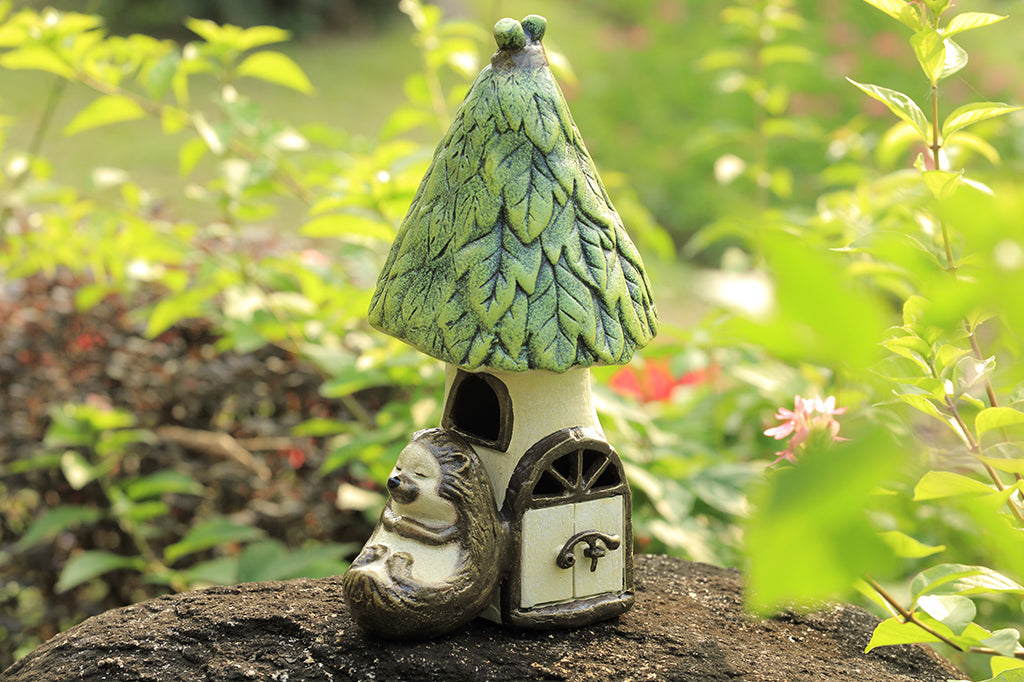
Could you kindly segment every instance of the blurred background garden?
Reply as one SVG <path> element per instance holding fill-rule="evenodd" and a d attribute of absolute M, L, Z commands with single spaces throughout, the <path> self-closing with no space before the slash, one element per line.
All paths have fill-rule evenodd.
<path fill-rule="evenodd" d="M 369 533 L 385 499 L 381 485 L 411 433 L 440 422 L 442 365 L 369 328 L 364 318 L 378 270 L 432 155 L 467 89 L 495 48 L 490 28 L 502 16 L 546 15 L 548 59 L 616 207 L 647 265 L 661 321 L 658 338 L 628 366 L 593 371 L 599 415 L 631 478 L 637 548 L 743 569 L 754 611 L 831 597 L 863 604 L 887 621 L 874 644 L 929 640 L 977 679 L 1024 680 L 1022 486 L 1024 292 L 1024 116 L 1013 105 L 1024 102 L 1024 5 L 1010 0 L 736 0 L 712 3 L 681 0 L 292 0 L 99 0 L 53 3 L 0 0 L 0 668 L 90 615 L 162 594 L 215 584 L 340 574 Z"/>

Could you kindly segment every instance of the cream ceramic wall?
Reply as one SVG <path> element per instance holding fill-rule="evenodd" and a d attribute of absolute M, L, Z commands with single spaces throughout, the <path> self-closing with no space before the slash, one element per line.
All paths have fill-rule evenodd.
<path fill-rule="evenodd" d="M 513 428 L 511 441 L 507 452 L 501 452 L 475 444 L 474 448 L 481 458 L 490 477 L 499 509 L 503 503 L 508 482 L 519 460 L 532 445 L 545 436 L 565 428 L 577 426 L 593 428 L 603 435 L 591 394 L 589 368 L 573 368 L 561 374 L 540 370 L 516 373 L 482 370 L 500 379 L 508 388 L 513 407 Z M 444 401 L 446 405 L 452 384 L 457 372 L 456 366 L 447 365 Z"/>

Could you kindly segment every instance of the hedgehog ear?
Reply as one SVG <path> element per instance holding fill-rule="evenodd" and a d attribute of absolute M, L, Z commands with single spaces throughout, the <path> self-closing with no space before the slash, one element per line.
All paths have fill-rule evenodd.
<path fill-rule="evenodd" d="M 463 452 L 455 450 L 451 452 L 449 458 L 450 460 L 449 473 L 460 475 L 464 474 L 468 469 L 470 465 L 470 458 Z"/>
<path fill-rule="evenodd" d="M 432 427 L 426 428 L 414 432 L 410 441 L 415 441 L 428 432 L 436 429 L 436 427 Z"/>

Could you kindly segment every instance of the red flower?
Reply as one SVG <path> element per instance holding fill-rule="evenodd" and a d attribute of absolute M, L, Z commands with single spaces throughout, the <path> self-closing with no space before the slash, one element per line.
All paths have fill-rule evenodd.
<path fill-rule="evenodd" d="M 648 360 L 639 371 L 631 366 L 623 367 L 611 377 L 610 386 L 617 394 L 635 397 L 642 402 L 668 401 L 677 386 L 694 385 L 711 381 L 715 367 L 703 368 L 691 371 L 678 378 L 674 378 L 667 362 L 660 360 Z"/>
<path fill-rule="evenodd" d="M 293 446 L 278 452 L 280 457 L 287 459 L 289 465 L 293 470 L 297 470 L 305 464 L 306 458 L 305 452 L 301 449 Z"/>
<path fill-rule="evenodd" d="M 104 339 L 100 334 L 94 331 L 87 331 L 77 336 L 72 342 L 72 346 L 78 351 L 85 352 L 104 345 Z"/>

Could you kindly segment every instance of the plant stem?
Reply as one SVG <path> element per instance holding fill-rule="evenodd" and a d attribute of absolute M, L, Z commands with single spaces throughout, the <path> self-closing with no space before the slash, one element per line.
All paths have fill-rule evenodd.
<path fill-rule="evenodd" d="M 938 86 L 935 82 L 931 87 L 932 121 L 932 141 L 930 147 L 935 170 L 941 170 L 941 149 L 939 125 L 938 104 Z"/>
<path fill-rule="evenodd" d="M 931 115 L 932 140 L 930 146 L 934 168 L 937 171 L 941 170 L 941 154 L 942 144 L 940 138 L 939 106 L 938 102 L 939 96 L 937 80 L 931 84 Z M 940 225 L 946 261 L 946 270 L 956 279 L 958 267 L 952 249 L 949 228 L 941 216 L 937 216 Z M 982 454 L 980 446 L 961 417 L 954 401 L 947 396 L 946 404 L 958 424 L 971 452 L 976 455 Z M 969 324 L 965 322 L 973 354 L 977 360 L 984 360 L 973 331 Z M 989 476 L 999 491 L 1005 490 L 1005 486 L 997 473 L 989 464 L 982 462 Z M 1024 515 L 1013 499 L 1007 499 L 1007 505 L 1020 524 L 1024 524 Z M 997 406 L 998 402 L 990 381 L 986 378 L 985 383 L 987 395 L 991 406 Z M 939 20 L 935 17 L 936 25 Z"/>
<path fill-rule="evenodd" d="M 878 583 L 870 577 L 866 577 L 866 581 L 878 595 L 886 601 L 898 615 L 902 622 L 916 625 L 949 646 L 960 652 L 967 652 L 963 647 L 919 620 L 913 612 L 907 610 Z"/>
<path fill-rule="evenodd" d="M 981 455 L 982 450 L 960 414 L 955 402 L 948 395 L 945 399 L 947 409 L 952 415 L 961 431 L 970 452 L 975 455 Z M 982 461 L 982 464 L 996 488 L 1000 491 L 1006 490 L 1005 484 L 1001 480 L 997 471 L 986 462 Z M 1010 498 L 1005 502 L 1014 516 L 1020 524 L 1024 525 L 1024 515 L 1014 499 Z"/>
<path fill-rule="evenodd" d="M 967 327 L 967 336 L 972 349 L 972 352 L 976 360 L 983 362 L 984 358 L 979 346 L 974 329 L 969 324 Z M 990 380 L 985 378 L 985 387 L 988 400 L 991 407 L 998 407 L 999 404 Z"/>
<path fill-rule="evenodd" d="M 981 654 L 1002 656 L 1005 655 L 989 647 L 971 647 L 970 650 L 973 653 L 979 653 Z M 1024 659 L 1024 650 L 1018 650 L 1013 653 L 1013 657 L 1017 658 Z"/>
<path fill-rule="evenodd" d="M 931 85 L 932 122 L 932 140 L 929 146 L 932 156 L 934 170 L 941 171 L 941 154 L 942 144 L 940 140 L 940 130 L 938 100 L 938 86 L 936 82 Z M 940 225 L 947 266 L 946 271 L 955 275 L 958 268 L 953 254 L 948 226 L 941 216 L 937 216 Z"/>
<path fill-rule="evenodd" d="M 52 123 L 53 117 L 59 103 L 68 85 L 68 81 L 58 76 L 53 82 L 49 92 L 41 115 L 26 150 L 27 155 L 31 164 L 31 159 L 38 155 Z M 10 218 L 13 212 L 13 206 L 7 205 L 0 213 L 0 245 L 4 240 L 4 226 Z M 30 175 L 30 170 L 27 168 L 12 180 L 10 189 L 14 190 L 20 187 Z"/>
<path fill-rule="evenodd" d="M 868 576 L 864 579 L 870 586 L 898 615 L 902 622 L 916 625 L 945 644 L 962 653 L 978 653 L 992 655 L 1003 655 L 995 650 L 988 647 L 971 646 L 965 649 L 918 619 L 913 612 L 907 610 L 877 582 Z M 1017 649 L 1012 656 L 1018 658 L 1024 658 L 1024 650 Z"/>

